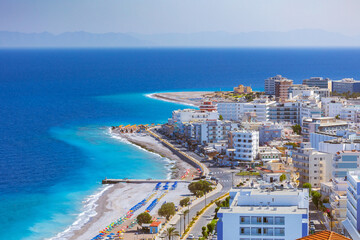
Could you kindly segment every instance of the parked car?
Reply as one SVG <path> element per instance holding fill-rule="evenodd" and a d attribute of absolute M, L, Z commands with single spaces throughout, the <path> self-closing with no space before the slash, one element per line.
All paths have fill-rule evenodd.
<path fill-rule="evenodd" d="M 188 239 L 194 239 L 196 237 L 192 234 L 189 234 L 187 238 Z"/>

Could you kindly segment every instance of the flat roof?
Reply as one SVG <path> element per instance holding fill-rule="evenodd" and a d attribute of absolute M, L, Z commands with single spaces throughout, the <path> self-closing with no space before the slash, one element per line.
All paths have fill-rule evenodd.
<path fill-rule="evenodd" d="M 298 208 L 298 206 L 269 206 L 271 207 L 265 206 L 261 207 L 257 206 L 234 206 L 230 208 L 220 208 L 219 212 L 222 213 L 235 213 L 242 214 L 240 213 L 249 214 L 262 214 L 262 215 L 266 214 L 273 215 L 277 215 L 282 214 L 280 215 L 289 214 L 307 214 L 307 209 L 305 208 Z"/>

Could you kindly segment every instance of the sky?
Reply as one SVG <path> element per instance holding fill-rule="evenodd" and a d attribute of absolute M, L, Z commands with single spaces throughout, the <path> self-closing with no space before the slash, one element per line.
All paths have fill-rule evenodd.
<path fill-rule="evenodd" d="M 128 33 L 129 32 L 146 34 L 169 33 L 185 33 L 222 31 L 232 33 L 259 31 L 288 31 L 302 29 L 318 29 L 352 36 L 360 34 L 360 0 L 355 0 L 0 0 L 0 31 L 12 31 L 29 33 L 46 31 L 57 34 L 65 32 L 82 31 L 95 33 L 118 32 Z"/>

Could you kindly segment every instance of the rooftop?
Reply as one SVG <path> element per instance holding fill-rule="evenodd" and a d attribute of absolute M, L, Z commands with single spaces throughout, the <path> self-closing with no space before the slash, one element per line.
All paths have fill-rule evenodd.
<path fill-rule="evenodd" d="M 349 238 L 345 237 L 344 236 L 337 233 L 325 230 L 302 238 L 296 239 L 299 240 L 334 240 L 350 240 Z"/>

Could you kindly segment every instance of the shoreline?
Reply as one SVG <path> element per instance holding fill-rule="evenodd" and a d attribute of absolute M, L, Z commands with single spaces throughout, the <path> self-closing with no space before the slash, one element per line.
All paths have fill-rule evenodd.
<path fill-rule="evenodd" d="M 194 167 L 187 163 L 177 156 L 164 146 L 156 139 L 150 135 L 146 133 L 138 133 L 126 134 L 120 133 L 116 131 L 110 130 L 112 134 L 123 139 L 145 151 L 158 155 L 163 158 L 167 159 L 171 163 L 175 166 L 170 167 L 170 179 L 180 179 L 183 173 L 185 173 L 187 169 L 189 169 L 195 172 Z"/>
<path fill-rule="evenodd" d="M 81 212 L 73 223 L 63 231 L 50 239 L 52 240 L 65 239 L 73 240 L 93 237 L 113 220 L 120 216 L 119 211 L 114 209 L 114 205 L 120 204 L 129 208 L 135 202 L 127 201 L 122 201 L 119 199 L 126 192 L 130 192 L 136 189 L 131 188 L 132 184 L 127 184 L 119 183 L 106 187 L 93 195 L 100 194 L 94 202 L 95 208 L 92 208 L 93 212 L 88 215 L 88 219 L 80 226 L 76 226 L 80 220 L 80 216 L 86 215 L 86 211 Z M 164 146 L 156 139 L 149 134 L 145 133 L 122 134 L 122 133 L 114 131 L 109 128 L 109 132 L 110 136 L 127 143 L 135 146 L 142 150 L 158 155 L 168 161 L 169 165 L 169 173 L 166 179 L 180 179 L 187 169 L 190 169 L 189 177 L 191 173 L 196 174 L 194 167 L 184 161 L 177 156 Z M 173 93 L 156 93 L 146 94 L 147 97 L 162 101 L 170 102 L 194 107 L 198 107 L 201 103 L 200 101 L 195 101 L 191 98 L 198 97 L 210 92 L 175 92 Z M 145 189 L 149 190 L 147 186 L 152 184 L 136 184 L 143 189 L 139 193 L 146 193 Z M 124 192 L 114 198 L 113 195 L 120 192 Z M 83 206 L 85 209 L 86 205 Z"/>
<path fill-rule="evenodd" d="M 186 92 L 182 91 L 184 92 L 173 92 L 153 93 L 147 94 L 145 95 L 146 97 L 162 101 L 168 102 L 185 105 L 194 107 L 198 107 L 201 105 L 203 96 L 207 94 L 212 93 L 211 91 L 194 91 Z"/>

